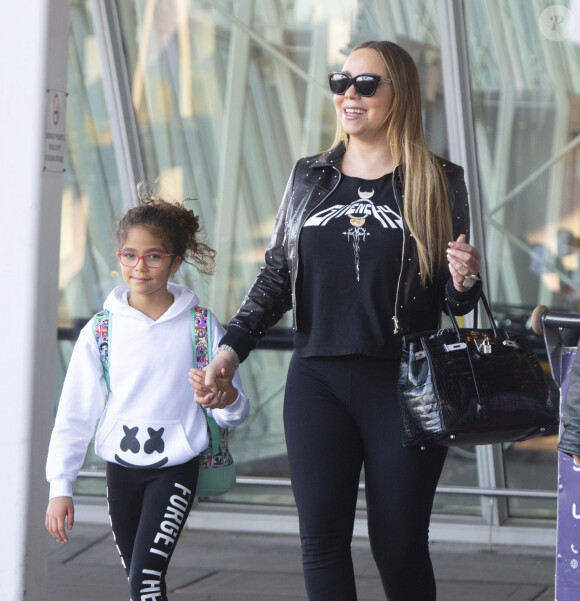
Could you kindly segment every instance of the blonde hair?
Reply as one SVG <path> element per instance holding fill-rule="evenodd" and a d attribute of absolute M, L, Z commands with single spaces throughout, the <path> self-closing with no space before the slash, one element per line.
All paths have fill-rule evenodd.
<path fill-rule="evenodd" d="M 447 273 L 446 250 L 448 241 L 453 239 L 452 221 L 448 198 L 448 185 L 446 176 L 438 160 L 428 147 L 425 140 L 422 121 L 420 82 L 417 68 L 411 56 L 396 43 L 385 41 L 368 41 L 357 45 L 352 52 L 365 48 L 375 49 L 384 60 L 392 83 L 394 95 L 386 117 L 387 129 L 386 134 L 394 160 L 403 167 L 404 189 L 404 218 L 416 242 L 422 283 L 432 280 Z M 338 120 L 333 149 L 342 142 L 348 147 L 348 136 Z"/>

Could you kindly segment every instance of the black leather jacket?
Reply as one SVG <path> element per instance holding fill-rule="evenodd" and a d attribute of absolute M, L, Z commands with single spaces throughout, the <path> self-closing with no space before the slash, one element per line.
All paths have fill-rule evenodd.
<path fill-rule="evenodd" d="M 340 145 L 329 152 L 301 159 L 294 165 L 277 216 L 272 237 L 265 256 L 265 263 L 237 313 L 228 324 L 227 333 L 220 343 L 232 346 L 243 361 L 269 328 L 275 324 L 287 310 L 293 308 L 293 326 L 295 330 L 300 327 L 300 308 L 296 306 L 296 288 L 299 261 L 298 242 L 301 229 L 311 212 L 333 192 L 341 178 L 339 166 L 345 150 L 344 145 Z M 393 319 L 395 333 L 404 334 L 438 327 L 444 297 L 448 298 L 455 315 L 467 314 L 476 303 L 481 289 L 480 281 L 468 291 L 460 293 L 455 290 L 450 276 L 424 287 L 421 283 L 415 241 L 406 226 L 404 230 L 403 257 L 397 288 L 395 315 Z M 469 210 L 462 168 L 448 161 L 440 159 L 449 181 L 449 192 L 455 239 L 463 232 L 469 240 Z M 402 168 L 397 166 L 393 175 L 395 198 L 401 214 L 403 205 Z"/>
<path fill-rule="evenodd" d="M 559 442 L 558 449 L 567 454 L 580 456 L 580 344 L 579 344 L 570 375 L 568 385 L 562 418 L 563 424 L 563 431 Z"/>

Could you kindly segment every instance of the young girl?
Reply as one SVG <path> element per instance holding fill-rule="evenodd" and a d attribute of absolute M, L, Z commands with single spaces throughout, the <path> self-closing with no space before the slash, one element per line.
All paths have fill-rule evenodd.
<path fill-rule="evenodd" d="M 80 469 L 96 423 L 95 452 L 106 461 L 107 497 L 114 538 L 127 574 L 131 599 L 167 600 L 165 578 L 168 565 L 194 499 L 198 472 L 198 456 L 208 445 L 206 418 L 200 406 L 202 399 L 193 397 L 187 376 L 194 359 L 190 310 L 198 305 L 198 298 L 192 290 L 168 281 L 183 261 L 191 259 L 201 273 L 209 274 L 213 272 L 215 251 L 198 240 L 199 218 L 183 206 L 166 202 L 158 198 L 145 197 L 139 206 L 128 211 L 117 226 L 116 236 L 121 272 L 126 285 L 115 288 L 105 301 L 104 308 L 110 312 L 108 353 L 110 392 L 106 403 L 107 387 L 92 321 L 83 328 L 74 349 L 64 384 L 47 458 L 47 479 L 51 485 L 45 526 L 57 541 L 66 543 L 74 521 L 72 485 Z M 249 406 L 237 371 L 233 378 L 222 377 L 215 392 L 219 399 L 211 404 L 212 415 L 221 427 L 237 426 L 248 416 Z M 212 314 L 210 334 L 215 349 L 225 330 Z"/>

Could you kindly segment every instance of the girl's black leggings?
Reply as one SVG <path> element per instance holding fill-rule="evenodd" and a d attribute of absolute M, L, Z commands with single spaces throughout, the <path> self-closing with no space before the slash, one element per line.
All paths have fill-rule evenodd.
<path fill-rule="evenodd" d="M 445 460 L 446 448 L 435 447 L 424 450 L 403 447 L 401 441 L 401 422 L 396 391 L 399 362 L 390 360 L 361 356 L 301 358 L 294 353 L 289 369 L 284 402 L 284 422 L 292 484 L 299 515 L 303 562 L 307 593 L 310 601 L 353 601 L 357 599 L 350 545 L 352 537 L 360 473 L 364 464 L 365 488 L 370 544 L 388 601 L 434 601 L 436 597 L 435 583 L 428 545 L 428 531 L 435 489 Z"/>
<path fill-rule="evenodd" d="M 128 578 L 130 597 L 132 601 L 167 601 L 165 577 L 170 560 L 194 500 L 198 471 L 198 457 L 184 464 L 161 469 L 133 469 L 111 463 L 107 463 L 107 497 L 111 522 L 116 545 Z"/>

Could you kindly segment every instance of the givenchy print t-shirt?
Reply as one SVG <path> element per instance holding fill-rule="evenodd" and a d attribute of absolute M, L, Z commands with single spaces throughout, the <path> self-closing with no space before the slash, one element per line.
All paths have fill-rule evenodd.
<path fill-rule="evenodd" d="M 403 237 L 403 224 L 394 196 L 391 173 L 375 180 L 367 180 L 343 175 L 337 189 L 309 215 L 300 233 L 299 246 L 298 302 L 297 306 L 298 330 L 295 336 L 295 349 L 303 357 L 358 354 L 394 358 L 400 356 L 400 341 L 393 333 L 393 312 L 396 290 L 401 264 Z"/>

